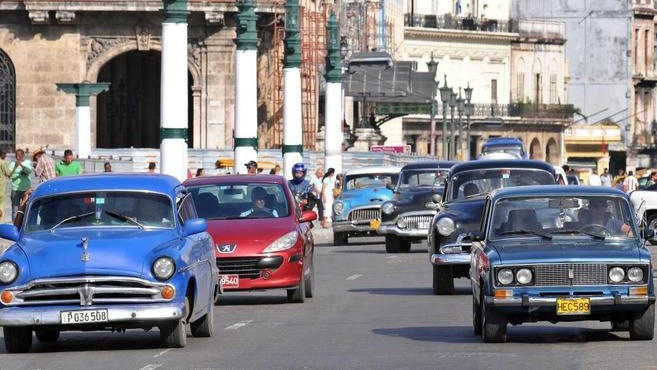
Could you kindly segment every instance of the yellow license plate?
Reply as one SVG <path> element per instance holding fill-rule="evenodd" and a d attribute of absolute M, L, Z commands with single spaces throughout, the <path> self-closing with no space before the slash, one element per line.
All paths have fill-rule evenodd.
<path fill-rule="evenodd" d="M 590 298 L 557 298 L 557 315 L 581 315 L 590 314 Z"/>
<path fill-rule="evenodd" d="M 375 219 L 370 221 L 370 227 L 372 230 L 376 230 L 379 226 L 381 222 L 379 219 Z"/>

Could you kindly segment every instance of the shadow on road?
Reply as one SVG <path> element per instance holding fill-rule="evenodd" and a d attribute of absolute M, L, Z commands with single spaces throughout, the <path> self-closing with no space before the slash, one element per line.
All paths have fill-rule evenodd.
<path fill-rule="evenodd" d="M 159 330 L 154 327 L 151 331 L 145 332 L 142 330 L 129 330 L 123 333 L 113 332 L 95 332 L 91 333 L 79 332 L 63 332 L 57 342 L 49 343 L 39 342 L 34 335 L 33 340 L 32 347 L 29 353 L 77 352 L 92 351 L 146 350 L 161 349 L 167 349 L 160 340 Z M 3 344 L 0 348 L 0 354 L 7 353 Z M 193 338 L 188 332 L 188 341 L 193 340 Z M 19 354 L 12 354 L 13 357 Z"/>
<path fill-rule="evenodd" d="M 536 344 L 563 343 L 601 342 L 606 341 L 628 341 L 628 337 L 622 337 L 622 332 L 618 333 L 603 329 L 584 328 L 576 327 L 542 326 L 533 325 L 524 327 L 520 326 L 513 327 L 509 324 L 506 342 Z M 474 334 L 472 326 L 437 326 L 435 327 L 417 327 L 385 328 L 372 330 L 375 334 L 394 337 L 400 337 L 418 341 L 453 343 L 482 343 L 481 337 Z"/>
<path fill-rule="evenodd" d="M 289 304 L 284 291 L 281 291 L 282 294 L 280 296 L 270 295 L 260 295 L 256 296 L 240 295 L 231 295 L 231 293 L 224 294 L 219 298 L 219 302 L 214 305 L 219 306 L 228 306 L 251 305 L 263 305 L 267 304 L 272 305 L 285 304 Z"/>
<path fill-rule="evenodd" d="M 364 293 L 380 295 L 390 295 L 413 296 L 434 295 L 432 288 L 428 287 L 401 287 L 397 288 L 366 288 L 352 289 L 348 292 L 360 293 Z M 470 287 L 460 287 L 456 286 L 455 290 L 453 295 L 470 295 L 471 291 Z"/>

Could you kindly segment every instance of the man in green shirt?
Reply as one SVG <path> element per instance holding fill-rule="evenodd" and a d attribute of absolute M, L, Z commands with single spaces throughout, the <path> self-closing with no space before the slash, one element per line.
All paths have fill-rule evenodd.
<path fill-rule="evenodd" d="M 30 174 L 32 171 L 32 165 L 30 160 L 25 158 L 25 153 L 23 149 L 17 149 L 15 152 L 15 161 L 9 166 L 11 183 L 12 183 L 11 199 L 12 207 L 12 220 L 15 218 L 20 206 L 20 201 L 24 194 L 31 187 Z"/>
<path fill-rule="evenodd" d="M 81 174 L 82 170 L 81 166 L 79 162 L 73 160 L 73 153 L 71 149 L 66 149 L 64 153 L 64 159 L 56 164 L 55 169 L 57 176 L 68 176 Z"/>

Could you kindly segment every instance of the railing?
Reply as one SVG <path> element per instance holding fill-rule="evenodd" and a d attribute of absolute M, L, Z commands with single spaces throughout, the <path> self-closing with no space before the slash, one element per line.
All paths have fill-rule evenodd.
<path fill-rule="evenodd" d="M 474 117 L 512 117 L 535 118 L 567 119 L 572 117 L 575 110 L 573 105 L 569 104 L 529 104 L 525 103 L 497 104 L 493 103 L 491 104 L 474 104 Z M 438 109 L 436 112 L 439 116 L 442 112 L 442 107 L 439 103 Z M 448 117 L 451 115 L 449 106 L 447 106 L 447 113 Z M 455 108 L 454 115 L 456 116 L 459 114 Z"/>
<path fill-rule="evenodd" d="M 408 27 L 417 27 L 441 29 L 466 30 L 473 31 L 496 32 L 508 32 L 511 28 L 511 20 L 505 20 L 468 17 L 459 17 L 448 14 L 442 15 L 413 14 L 407 13 L 404 16 L 404 25 Z"/>

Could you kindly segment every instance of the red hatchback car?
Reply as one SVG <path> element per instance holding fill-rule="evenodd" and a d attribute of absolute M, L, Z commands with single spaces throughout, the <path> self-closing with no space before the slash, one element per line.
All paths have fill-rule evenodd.
<path fill-rule="evenodd" d="M 199 217 L 206 219 L 208 231 L 214 239 L 216 259 L 219 270 L 221 284 L 224 291 L 238 291 L 272 289 L 287 289 L 287 301 L 301 303 L 313 295 L 314 270 L 313 265 L 314 241 L 311 231 L 312 221 L 318 217 L 314 211 L 301 211 L 284 177 L 271 175 L 228 175 L 200 177 L 186 180 L 184 184 L 192 194 Z"/>

